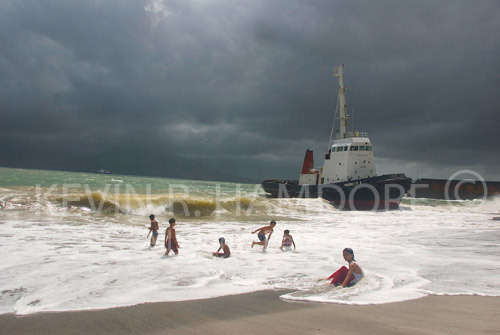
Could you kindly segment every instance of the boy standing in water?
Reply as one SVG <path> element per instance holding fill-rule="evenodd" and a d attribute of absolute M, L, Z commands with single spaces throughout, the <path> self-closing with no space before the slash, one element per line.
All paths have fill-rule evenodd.
<path fill-rule="evenodd" d="M 261 242 L 257 242 L 253 241 L 251 245 L 252 249 L 255 244 L 264 246 L 263 250 L 266 250 L 269 241 L 272 234 L 274 230 L 272 229 L 276 226 L 276 221 L 272 220 L 269 226 L 262 227 L 252 232 L 252 234 L 258 232 L 258 237 L 260 241 Z M 266 239 L 266 234 L 270 234 L 267 237 Z"/>
<path fill-rule="evenodd" d="M 290 248 L 293 243 L 294 251 L 296 248 L 293 238 L 289 233 L 290 233 L 289 230 L 284 230 L 284 234 L 282 239 L 282 243 L 280 248 L 283 252 L 283 247 Z"/>
<path fill-rule="evenodd" d="M 152 235 L 150 243 L 151 247 L 154 247 L 156 243 L 158 235 L 159 225 L 157 221 L 155 219 L 155 215 L 151 214 L 149 217 L 150 221 L 151 221 L 151 225 L 149 228 L 149 232 L 147 236 L 148 238 L 152 231 Z"/>
<path fill-rule="evenodd" d="M 214 256 L 224 258 L 228 258 L 230 255 L 230 251 L 229 246 L 225 243 L 225 239 L 222 237 L 220 238 L 219 239 L 220 246 L 219 249 L 215 252 L 211 254 Z M 223 252 L 218 252 L 222 249 Z"/>
<path fill-rule="evenodd" d="M 170 250 L 174 251 L 175 255 L 178 255 L 178 248 L 180 248 L 177 241 L 175 231 L 176 220 L 172 217 L 169 221 L 170 226 L 166 229 L 165 240 L 165 246 L 167 250 L 166 251 L 165 255 L 169 254 Z"/>

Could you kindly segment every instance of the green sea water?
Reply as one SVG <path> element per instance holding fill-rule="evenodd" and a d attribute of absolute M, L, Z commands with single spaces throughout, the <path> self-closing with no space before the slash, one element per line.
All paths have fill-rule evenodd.
<path fill-rule="evenodd" d="M 256 188 L 256 184 L 239 184 L 224 182 L 205 181 L 181 179 L 174 179 L 155 177 L 149 177 L 91 173 L 26 169 L 0 168 L 0 187 L 39 187 L 43 188 L 60 187 L 66 185 L 74 189 L 86 185 L 92 191 L 101 191 L 108 185 L 124 184 L 138 193 L 150 192 L 154 194 L 166 193 L 173 188 L 184 186 L 197 195 L 215 195 L 218 187 L 221 193 L 228 195 L 238 190 L 246 194 L 254 192 Z"/>
<path fill-rule="evenodd" d="M 106 174 L 3 168 L 0 168 L 0 200 L 3 207 L 18 208 L 48 207 L 53 206 L 64 209 L 79 209 L 108 214 L 121 214 L 144 215 L 150 212 L 160 215 L 180 215 L 186 217 L 210 217 L 215 213 L 228 215 L 232 214 L 240 214 L 242 210 L 248 210 L 251 206 L 254 214 L 262 213 L 259 209 L 266 201 L 262 188 L 256 184 L 241 184 L 222 182 L 147 177 Z"/>

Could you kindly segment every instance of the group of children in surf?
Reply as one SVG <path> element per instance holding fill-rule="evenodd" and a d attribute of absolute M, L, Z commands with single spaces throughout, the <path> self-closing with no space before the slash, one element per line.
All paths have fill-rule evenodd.
<path fill-rule="evenodd" d="M 354 251 L 350 248 L 343 249 L 343 257 L 349 264 L 349 268 L 343 266 L 326 279 L 331 280 L 331 284 L 337 286 L 348 287 L 357 283 L 364 275 L 363 271 L 356 262 L 354 258 Z M 171 250 L 177 255 L 180 247 L 176 238 L 175 230 L 176 220 L 172 218 L 168 220 L 169 226 L 166 230 L 164 241 L 166 250 L 165 255 L 169 255 Z M 276 221 L 272 220 L 269 225 L 260 228 L 252 232 L 252 234 L 257 233 L 258 242 L 253 241 L 251 245 L 252 249 L 256 245 L 261 245 L 266 250 L 270 239 L 276 225 Z M 230 249 L 223 236 L 219 240 L 219 249 L 211 254 L 216 257 L 225 258 L 230 257 Z M 152 233 L 150 244 L 153 247 L 156 243 L 158 235 L 159 225 L 152 213 L 149 217 L 151 224 L 147 238 Z M 284 230 L 284 234 L 282 240 L 280 250 L 290 249 L 293 244 L 294 251 L 296 248 L 293 238 L 290 234 L 289 230 Z"/>

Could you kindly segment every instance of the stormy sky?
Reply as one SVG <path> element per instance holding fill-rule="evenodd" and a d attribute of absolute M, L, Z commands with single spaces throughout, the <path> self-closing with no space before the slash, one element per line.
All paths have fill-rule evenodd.
<path fill-rule="evenodd" d="M 315 150 L 316 165 L 322 165 L 322 156 L 327 147 L 337 96 L 337 80 L 331 76 L 334 66 L 344 64 L 348 109 L 353 115 L 354 129 L 367 131 L 374 146 L 378 173 L 404 172 L 411 177 L 446 177 L 461 169 L 473 169 L 492 181 L 500 179 L 500 15 L 499 1 L 333 1 L 103 0 L 19 0 L 1 0 L 0 8 L 0 141 L 18 154 L 48 151 L 62 155 L 91 153 L 117 146 L 131 146 L 172 153 L 251 178 L 297 178 L 306 148 Z"/>

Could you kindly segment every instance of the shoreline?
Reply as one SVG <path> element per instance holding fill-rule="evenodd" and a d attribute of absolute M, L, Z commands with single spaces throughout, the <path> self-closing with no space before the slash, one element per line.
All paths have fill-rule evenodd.
<path fill-rule="evenodd" d="M 413 300 L 377 305 L 351 305 L 305 302 L 299 301 L 286 301 L 278 297 L 287 290 L 267 290 L 250 293 L 206 299 L 173 302 L 147 303 L 131 306 L 106 309 L 59 312 L 43 312 L 19 316 L 12 314 L 0 314 L 0 333 L 13 335 L 30 334 L 217 334 L 223 332 L 234 332 L 238 334 L 270 333 L 275 334 L 404 334 L 487 334 L 500 333 L 500 297 L 466 295 L 450 296 L 432 295 Z"/>

